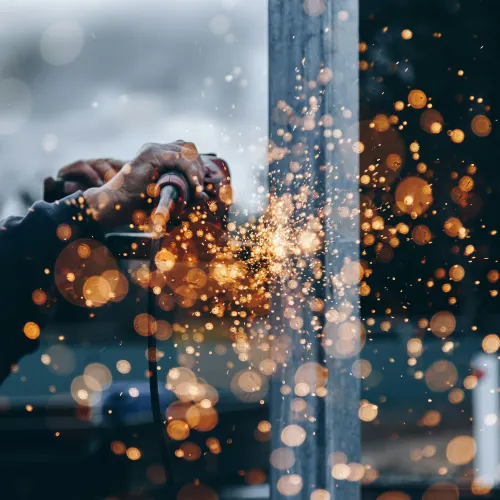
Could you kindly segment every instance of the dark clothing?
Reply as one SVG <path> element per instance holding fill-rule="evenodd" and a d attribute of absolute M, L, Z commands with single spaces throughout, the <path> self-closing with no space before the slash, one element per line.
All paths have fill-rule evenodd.
<path fill-rule="evenodd" d="M 78 192 L 54 203 L 38 202 L 33 205 L 25 217 L 12 217 L 0 222 L 0 264 L 2 271 L 0 286 L 0 367 L 0 385 L 5 380 L 14 365 L 26 354 L 31 353 L 38 347 L 38 339 L 31 340 L 24 332 L 26 323 L 34 323 L 42 330 L 56 306 L 57 297 L 54 284 L 54 265 L 61 251 L 72 241 L 82 238 L 92 238 L 104 242 L 104 236 L 98 225 L 87 213 L 87 209 L 82 192 Z M 210 206 L 208 221 L 223 226 L 226 222 L 230 200 L 229 170 L 226 163 L 221 159 L 208 155 L 210 161 L 206 161 L 205 190 L 210 200 L 216 204 Z M 37 296 L 44 295 L 36 290 L 43 291 L 48 299 L 37 305 Z M 225 202 L 221 199 L 221 187 L 225 185 L 229 185 L 224 188 Z M 70 226 L 71 232 L 66 228 L 58 232 L 58 228 L 64 224 Z"/>
<path fill-rule="evenodd" d="M 0 223 L 0 258 L 2 271 L 0 285 L 0 330 L 2 337 L 0 344 L 0 385 L 6 379 L 14 365 L 26 354 L 31 353 L 38 347 L 38 339 L 32 340 L 24 334 L 26 322 L 34 322 L 41 330 L 46 323 L 55 305 L 53 272 L 56 259 L 63 248 L 70 242 L 80 238 L 96 238 L 101 240 L 103 236 L 98 226 L 86 212 L 86 207 L 82 193 L 78 192 L 55 203 L 38 202 L 33 205 L 25 217 L 10 217 Z M 37 297 L 45 297 L 44 293 L 32 294 L 37 290 L 41 290 L 46 294 L 47 300 L 37 306 L 34 301 L 41 302 Z M 63 224 L 70 226 L 71 232 L 69 239 L 63 239 L 70 232 L 64 227 L 58 233 L 57 228 Z"/>

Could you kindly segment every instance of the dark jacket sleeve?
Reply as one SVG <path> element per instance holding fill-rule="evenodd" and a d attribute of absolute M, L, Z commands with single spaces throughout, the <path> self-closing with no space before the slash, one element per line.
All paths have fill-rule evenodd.
<path fill-rule="evenodd" d="M 62 249 L 70 242 L 80 238 L 93 238 L 102 239 L 102 235 L 97 225 L 88 215 L 83 196 L 80 191 L 55 203 L 37 202 L 32 206 L 25 217 L 10 217 L 0 223 L 0 385 L 5 380 L 14 365 L 26 354 L 33 352 L 38 347 L 38 329 L 42 330 L 55 307 L 53 271 L 55 262 Z"/>

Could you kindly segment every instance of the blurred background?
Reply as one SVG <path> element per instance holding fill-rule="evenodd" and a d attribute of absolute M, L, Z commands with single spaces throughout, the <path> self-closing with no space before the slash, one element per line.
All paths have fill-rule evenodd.
<path fill-rule="evenodd" d="M 58 0 L 0 0 L 0 217 L 23 213 L 26 207 L 19 193 L 25 193 L 28 198 L 40 198 L 43 177 L 56 173 L 62 165 L 80 159 L 102 157 L 131 158 L 144 143 L 173 141 L 180 138 L 196 142 L 200 151 L 215 152 L 228 161 L 232 169 L 236 202 L 251 208 L 255 193 L 252 189 L 255 169 L 260 169 L 265 161 L 267 125 L 267 2 L 263 0 L 246 1 L 240 0 L 144 0 L 77 0 L 70 2 Z"/>

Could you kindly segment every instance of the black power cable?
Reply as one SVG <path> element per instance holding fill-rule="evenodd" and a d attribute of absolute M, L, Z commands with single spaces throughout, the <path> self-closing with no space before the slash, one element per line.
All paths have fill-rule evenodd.
<path fill-rule="evenodd" d="M 152 288 L 148 287 L 148 321 L 150 322 L 148 334 L 148 363 L 149 377 L 150 395 L 153 420 L 158 436 L 160 449 L 160 453 L 164 469 L 166 483 L 165 484 L 165 492 L 168 494 L 167 499 L 176 499 L 176 490 L 173 476 L 173 472 L 168 443 L 168 438 L 165 427 L 166 423 L 163 417 L 160 402 L 158 386 L 158 372 L 156 334 L 152 330 L 151 318 L 154 318 L 156 298 Z M 155 271 L 155 257 L 161 248 L 161 238 L 152 238 L 151 251 L 149 266 L 151 272 Z"/>
<path fill-rule="evenodd" d="M 165 499 L 170 500 L 175 500 L 177 491 L 173 475 L 173 465 L 170 457 L 168 436 L 166 430 L 166 421 L 163 417 L 160 402 L 158 386 L 158 374 L 157 351 L 156 334 L 153 330 L 152 324 L 155 314 L 156 297 L 151 286 L 148 286 L 147 313 L 148 311 L 148 361 L 150 396 L 154 425 L 157 431 L 160 448 L 160 453 L 163 464 L 165 475 Z M 185 205 L 186 200 L 181 199 L 179 190 L 176 185 L 167 184 L 161 190 L 159 206 L 161 205 L 169 214 L 173 212 L 176 202 Z M 161 238 L 159 234 L 153 234 L 151 241 L 149 268 L 150 272 L 154 272 L 156 269 L 155 257 L 161 249 Z"/>

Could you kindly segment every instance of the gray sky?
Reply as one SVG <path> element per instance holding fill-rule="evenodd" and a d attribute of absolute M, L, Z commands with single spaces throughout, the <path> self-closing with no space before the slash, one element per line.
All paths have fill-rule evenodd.
<path fill-rule="evenodd" d="M 0 217 L 22 210 L 16 193 L 23 187 L 39 198 L 42 179 L 66 163 L 81 158 L 107 156 L 128 159 L 146 142 L 165 142 L 181 138 L 195 141 L 201 151 L 216 152 L 231 164 L 237 203 L 251 208 L 254 190 L 254 170 L 265 162 L 267 126 L 267 0 L 82 0 L 76 1 L 0 0 Z"/>

